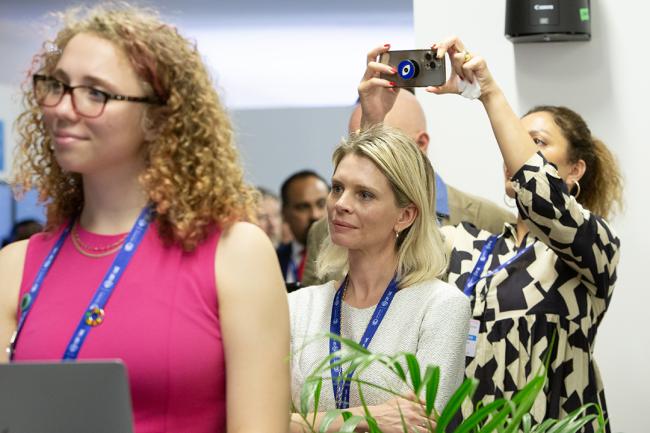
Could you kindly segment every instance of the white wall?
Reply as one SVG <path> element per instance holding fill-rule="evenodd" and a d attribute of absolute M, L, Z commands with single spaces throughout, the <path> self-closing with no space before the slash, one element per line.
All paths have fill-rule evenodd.
<path fill-rule="evenodd" d="M 0 83 L 0 120 L 3 124 L 3 135 L 2 140 L 3 146 L 0 146 L 0 152 L 3 152 L 3 167 L 0 167 L 0 180 L 4 180 L 9 172 L 11 165 L 11 156 L 14 145 L 14 141 L 12 131 L 14 122 L 20 111 L 20 106 L 19 101 L 20 95 L 15 86 L 10 86 Z"/>
<path fill-rule="evenodd" d="M 644 48 L 648 40 L 630 36 L 645 34 L 650 7 L 646 2 L 592 0 L 592 40 L 588 42 L 514 45 L 504 38 L 505 1 L 476 0 L 414 0 L 415 25 L 417 46 L 425 46 L 448 35 L 458 34 L 472 52 L 483 55 L 516 111 L 520 113 L 537 104 L 568 105 L 583 115 L 594 133 L 605 141 L 618 157 L 625 177 L 626 211 L 612 222 L 622 241 L 622 259 L 618 270 L 619 280 L 610 308 L 599 331 L 596 347 L 596 355 L 605 384 L 606 394 L 614 431 L 632 433 L 649 431 L 644 413 L 649 403 L 650 378 L 648 364 L 650 342 L 647 319 L 650 296 L 645 269 L 650 237 L 644 220 L 650 212 L 647 189 L 650 185 L 650 171 L 646 166 L 650 160 L 650 151 L 645 132 L 648 124 L 650 89 L 647 73 L 650 62 Z M 478 101 L 470 101 L 451 95 L 441 97 L 419 94 L 430 122 L 429 128 L 435 137 L 429 156 L 450 184 L 484 195 L 501 204 L 503 199 L 501 160 L 486 117 Z"/>

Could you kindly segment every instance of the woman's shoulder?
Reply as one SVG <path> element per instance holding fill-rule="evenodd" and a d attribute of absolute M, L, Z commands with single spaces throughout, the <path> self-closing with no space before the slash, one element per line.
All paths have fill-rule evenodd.
<path fill-rule="evenodd" d="M 427 303 L 437 305 L 447 305 L 451 304 L 455 305 L 462 304 L 469 304 L 468 298 L 459 290 L 457 286 L 451 284 L 437 278 L 432 278 L 420 282 L 406 288 L 405 288 L 421 294 Z"/>
<path fill-rule="evenodd" d="M 484 241 L 495 235 L 500 235 L 510 228 L 508 227 L 513 227 L 511 223 L 507 222 L 505 223 L 501 232 L 496 234 L 486 230 L 479 228 L 468 222 L 462 222 L 457 225 L 449 225 L 445 226 L 440 229 L 445 241 L 448 252 L 453 248 L 461 250 L 470 250 L 474 249 L 474 241 Z"/>
<path fill-rule="evenodd" d="M 27 248 L 30 240 L 22 240 L 10 243 L 1 249 L 0 250 L 0 269 L 12 270 L 12 266 L 23 263 L 27 252 Z M 40 234 L 34 236 L 41 236 Z"/>
<path fill-rule="evenodd" d="M 320 305 L 332 300 L 334 295 L 335 285 L 335 281 L 330 281 L 323 284 L 303 287 L 298 290 L 292 292 L 288 296 L 290 311 L 294 308 L 302 308 L 316 304 Z"/>

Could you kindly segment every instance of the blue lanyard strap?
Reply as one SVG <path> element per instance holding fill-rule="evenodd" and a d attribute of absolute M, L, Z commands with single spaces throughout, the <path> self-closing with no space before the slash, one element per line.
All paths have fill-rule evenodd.
<path fill-rule="evenodd" d="M 96 291 L 91 300 L 68 344 L 63 356 L 63 360 L 73 360 L 77 358 L 79 351 L 92 327 L 99 325 L 103 321 L 104 309 L 124 271 L 130 262 L 148 227 L 152 210 L 150 206 L 146 206 L 142 211 L 128 235 L 123 245 Z"/>
<path fill-rule="evenodd" d="M 367 348 L 381 323 L 398 289 L 398 285 L 395 277 L 393 277 L 377 305 L 362 337 L 360 343 L 365 348 Z M 344 409 L 349 407 L 350 380 L 354 372 L 353 370 L 348 373 L 346 379 L 342 379 L 343 373 L 342 365 L 331 367 L 332 382 L 337 409 Z M 334 298 L 332 306 L 330 329 L 330 334 L 341 336 L 341 320 L 342 298 L 345 285 L 346 286 L 349 276 L 347 276 L 337 291 Z M 330 355 L 342 350 L 340 341 L 330 337 L 329 345 Z M 329 364 L 333 364 L 341 360 L 339 357 L 332 357 Z"/>
<path fill-rule="evenodd" d="M 74 224 L 74 219 L 71 219 L 69 225 L 65 227 L 60 236 L 48 254 L 45 260 L 41 266 L 31 287 L 27 293 L 22 297 L 20 308 L 21 312 L 16 330 L 12 335 L 9 346 L 7 350 L 10 362 L 13 358 L 13 354 L 16 342 L 31 309 L 40 291 L 41 286 L 53 263 L 61 249 Z"/>
<path fill-rule="evenodd" d="M 535 241 L 524 248 L 519 250 L 516 255 L 489 272 L 482 276 L 481 275 L 489 257 L 491 254 L 495 246 L 498 239 L 498 235 L 492 235 L 483 246 L 479 259 L 465 284 L 463 291 L 466 296 L 471 297 L 472 294 L 477 283 L 482 279 L 490 277 L 508 266 L 520 258 L 524 254 L 534 246 Z"/>
<path fill-rule="evenodd" d="M 143 209 L 131 230 L 127 236 L 123 245 L 100 284 L 83 316 L 64 353 L 63 360 L 77 359 L 79 350 L 91 328 L 101 323 L 103 319 L 103 309 L 106 305 L 114 289 L 140 243 L 148 227 L 151 218 L 152 206 L 148 206 Z M 38 271 L 34 283 L 24 298 L 21 304 L 21 313 L 16 331 L 12 337 L 9 350 L 10 359 L 13 359 L 13 349 L 24 324 L 39 293 L 45 278 L 71 230 L 73 221 L 64 230 Z"/>

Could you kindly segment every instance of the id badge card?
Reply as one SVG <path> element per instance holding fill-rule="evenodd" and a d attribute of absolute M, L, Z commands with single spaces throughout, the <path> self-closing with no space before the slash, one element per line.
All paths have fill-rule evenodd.
<path fill-rule="evenodd" d="M 469 331 L 466 344 L 466 357 L 470 357 L 472 358 L 476 356 L 477 341 L 480 327 L 480 321 L 475 319 L 470 319 L 469 324 Z"/>

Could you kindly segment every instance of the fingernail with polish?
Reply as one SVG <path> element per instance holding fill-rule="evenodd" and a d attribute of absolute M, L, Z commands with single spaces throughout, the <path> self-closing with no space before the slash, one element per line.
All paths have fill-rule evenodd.
<path fill-rule="evenodd" d="M 396 85 L 396 83 L 391 81 L 390 83 L 389 81 L 389 85 L 393 87 L 397 86 Z"/>
<path fill-rule="evenodd" d="M 390 44 L 384 44 L 385 49 L 386 48 L 390 48 Z"/>

